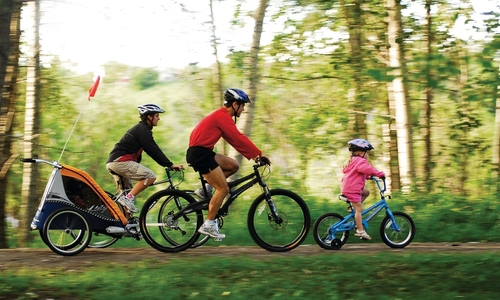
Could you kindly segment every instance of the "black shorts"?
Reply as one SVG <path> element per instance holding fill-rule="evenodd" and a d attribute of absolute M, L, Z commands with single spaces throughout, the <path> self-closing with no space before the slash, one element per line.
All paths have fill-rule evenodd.
<path fill-rule="evenodd" d="M 215 152 L 209 149 L 202 147 L 198 147 L 196 146 L 188 148 L 186 155 L 186 160 L 191 167 L 196 171 L 201 172 L 201 174 L 206 174 L 213 170 L 219 166 L 215 159 Z"/>

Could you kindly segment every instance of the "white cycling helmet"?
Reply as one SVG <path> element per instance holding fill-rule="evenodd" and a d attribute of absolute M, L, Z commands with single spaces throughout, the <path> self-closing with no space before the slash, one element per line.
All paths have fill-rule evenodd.
<path fill-rule="evenodd" d="M 155 104 L 146 104 L 138 106 L 138 110 L 141 117 L 144 116 L 151 114 L 160 113 L 164 113 L 165 111 Z"/>

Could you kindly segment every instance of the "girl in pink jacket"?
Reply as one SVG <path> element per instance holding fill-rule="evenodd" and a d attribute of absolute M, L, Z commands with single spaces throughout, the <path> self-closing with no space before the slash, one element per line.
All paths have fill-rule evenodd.
<path fill-rule="evenodd" d="M 384 179 L 385 175 L 384 173 L 375 169 L 368 161 L 368 155 L 370 150 L 374 149 L 370 143 L 363 139 L 355 139 L 348 142 L 348 147 L 351 154 L 350 158 L 345 164 L 343 170 L 344 175 L 342 179 L 342 193 L 352 205 L 355 211 L 355 220 L 357 228 L 355 235 L 365 239 L 370 240 L 371 238 L 364 229 L 362 223 L 362 202 L 369 196 L 369 190 L 365 188 L 365 181 L 371 176 L 375 176 Z"/>

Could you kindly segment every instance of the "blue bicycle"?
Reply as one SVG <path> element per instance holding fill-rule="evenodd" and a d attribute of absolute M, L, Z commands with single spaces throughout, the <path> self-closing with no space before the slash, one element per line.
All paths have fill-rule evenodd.
<path fill-rule="evenodd" d="M 368 224 L 380 211 L 385 210 L 385 215 L 380 226 L 380 234 L 383 241 L 386 245 L 392 248 L 403 248 L 410 244 L 415 235 L 415 225 L 413 220 L 408 214 L 401 212 L 392 212 L 389 208 L 384 194 L 386 190 L 386 185 L 385 180 L 380 180 L 375 177 L 371 177 L 376 183 L 380 192 L 381 199 L 370 207 L 363 210 L 362 214 L 363 218 L 363 226 L 367 229 L 369 228 Z M 344 217 L 337 213 L 332 212 L 321 215 L 315 222 L 313 228 L 314 239 L 320 247 L 330 250 L 339 250 L 347 241 L 351 230 L 356 230 L 355 220 L 354 222 L 355 211 L 351 203 L 344 197 L 340 194 L 339 199 L 348 202 L 350 213 Z M 382 188 L 380 181 L 384 182 Z"/>

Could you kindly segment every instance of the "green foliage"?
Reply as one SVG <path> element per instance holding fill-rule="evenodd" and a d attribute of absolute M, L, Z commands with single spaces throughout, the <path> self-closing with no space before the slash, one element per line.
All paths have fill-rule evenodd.
<path fill-rule="evenodd" d="M 158 84 L 159 80 L 159 72 L 152 68 L 141 68 L 134 71 L 131 79 L 134 86 L 139 90 L 144 90 L 152 87 L 157 84 Z"/>

